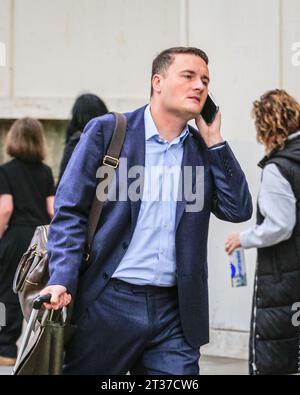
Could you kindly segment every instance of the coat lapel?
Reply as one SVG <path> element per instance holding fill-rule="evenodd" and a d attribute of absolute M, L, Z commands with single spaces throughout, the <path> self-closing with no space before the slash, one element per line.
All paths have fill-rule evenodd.
<path fill-rule="evenodd" d="M 127 117 L 127 133 L 123 148 L 123 152 L 122 156 L 127 157 L 128 172 L 134 166 L 140 166 L 145 167 L 145 130 L 144 115 L 145 107 L 143 107 L 130 114 Z M 136 201 L 131 201 L 131 213 L 132 229 L 135 229 L 136 224 L 141 204 L 141 198 Z M 133 178 L 128 180 L 128 188 L 135 179 Z M 140 195 L 142 198 L 142 190 Z"/>
<path fill-rule="evenodd" d="M 181 199 L 177 202 L 176 211 L 176 222 L 175 229 L 177 230 L 179 224 L 187 204 L 184 188 L 184 173 L 185 175 L 184 169 L 188 167 L 192 167 L 192 191 L 195 191 L 196 175 L 196 166 L 203 166 L 203 158 L 202 158 L 198 147 L 194 137 L 190 133 L 187 137 L 184 143 L 184 150 L 181 168 L 181 186 L 180 184 L 181 192 Z"/>

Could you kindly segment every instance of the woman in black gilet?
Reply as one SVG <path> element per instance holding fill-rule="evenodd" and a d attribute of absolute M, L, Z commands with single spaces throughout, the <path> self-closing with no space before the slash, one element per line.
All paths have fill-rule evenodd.
<path fill-rule="evenodd" d="M 258 141 L 265 146 L 266 155 L 259 164 L 262 169 L 262 180 L 258 197 L 257 218 L 256 226 L 240 233 L 231 234 L 226 242 L 226 250 L 230 255 L 236 247 L 257 248 L 257 265 L 255 279 L 252 315 L 250 333 L 250 374 L 256 375 L 267 374 L 294 374 L 298 372 L 299 353 L 300 325 L 297 318 L 297 307 L 300 301 L 300 104 L 284 90 L 274 90 L 267 93 L 254 103 L 254 114 Z"/>

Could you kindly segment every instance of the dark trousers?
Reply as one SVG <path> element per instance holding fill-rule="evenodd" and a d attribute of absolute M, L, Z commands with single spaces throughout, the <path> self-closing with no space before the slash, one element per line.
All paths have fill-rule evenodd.
<path fill-rule="evenodd" d="M 19 262 L 23 254 L 27 249 L 33 236 L 35 228 L 34 226 L 11 226 L 5 233 L 0 242 L 0 302 L 4 304 L 6 308 L 6 326 L 2 327 L 0 333 L 0 356 L 11 357 L 13 358 L 17 356 L 17 349 L 16 342 L 21 334 L 23 317 L 17 295 L 13 293 L 13 282 L 15 273 Z"/>
<path fill-rule="evenodd" d="M 125 374 L 129 372 L 134 375 L 142 374 L 147 375 L 198 375 L 200 351 L 188 345 L 183 334 L 179 315 L 177 289 L 176 287 L 168 288 L 145 286 L 134 286 L 121 281 L 112 279 L 101 294 L 87 309 L 77 324 L 77 329 L 66 351 L 64 374 L 87 374 L 102 375 Z"/>

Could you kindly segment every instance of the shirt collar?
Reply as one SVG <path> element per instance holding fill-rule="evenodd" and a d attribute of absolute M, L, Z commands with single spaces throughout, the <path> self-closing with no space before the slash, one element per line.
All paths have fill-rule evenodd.
<path fill-rule="evenodd" d="M 264 167 L 266 163 L 270 158 L 271 156 L 277 152 L 278 152 L 278 150 L 274 150 L 263 158 L 258 164 L 259 167 L 264 168 Z M 295 139 L 299 137 L 300 135 L 300 130 L 291 135 L 290 134 L 286 141 L 290 141 Z"/>
<path fill-rule="evenodd" d="M 157 136 L 158 139 L 159 137 L 159 133 L 157 129 L 151 114 L 150 107 L 150 105 L 147 105 L 144 115 L 145 125 L 145 137 L 146 141 L 149 141 L 152 137 Z M 187 123 L 181 134 L 172 141 L 171 144 L 183 143 L 185 139 L 188 136 L 189 132 L 188 125 Z"/>
<path fill-rule="evenodd" d="M 293 139 L 298 137 L 299 135 L 300 137 L 300 131 L 298 131 L 292 134 L 288 137 L 288 140 L 293 140 Z"/>

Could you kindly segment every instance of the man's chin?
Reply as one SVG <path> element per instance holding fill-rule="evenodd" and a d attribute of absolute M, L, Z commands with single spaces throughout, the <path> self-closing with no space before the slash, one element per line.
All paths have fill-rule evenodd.
<path fill-rule="evenodd" d="M 186 109 L 186 114 L 189 119 L 187 120 L 191 120 L 194 119 L 200 114 L 200 110 L 198 109 L 192 108 L 188 108 L 190 109 Z"/>
<path fill-rule="evenodd" d="M 200 110 L 194 107 L 184 107 L 180 109 L 176 109 L 178 110 L 174 112 L 178 113 L 176 114 L 183 118 L 187 121 L 189 121 L 196 118 L 199 115 L 200 111 Z"/>

